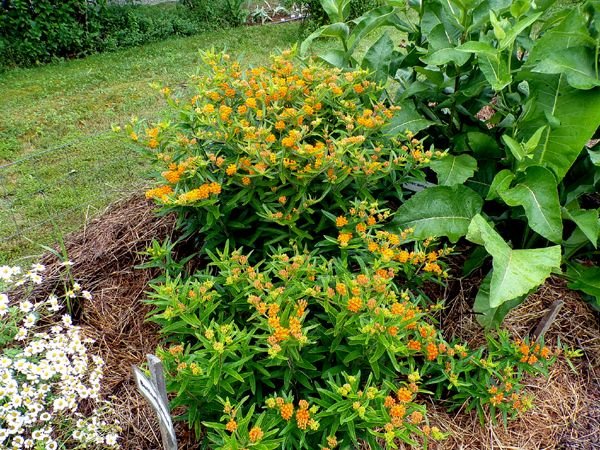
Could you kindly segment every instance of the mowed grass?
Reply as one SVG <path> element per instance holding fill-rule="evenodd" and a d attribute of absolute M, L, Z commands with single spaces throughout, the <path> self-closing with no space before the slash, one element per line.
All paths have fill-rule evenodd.
<path fill-rule="evenodd" d="M 53 244 L 67 233 L 81 227 L 85 219 L 112 202 L 140 190 L 147 179 L 148 166 L 132 146 L 110 132 L 111 125 L 126 123 L 131 116 L 158 120 L 165 107 L 164 101 L 150 84 L 157 83 L 179 90 L 186 89 L 189 77 L 199 69 L 199 49 L 223 49 L 247 64 L 266 63 L 271 52 L 291 46 L 298 37 L 298 23 L 240 28 L 207 33 L 191 37 L 172 39 L 122 51 L 91 56 L 87 58 L 33 68 L 10 70 L 0 75 L 0 262 L 18 263 L 42 252 L 41 244 Z M 56 147 L 60 149 L 46 153 L 42 151 Z"/>

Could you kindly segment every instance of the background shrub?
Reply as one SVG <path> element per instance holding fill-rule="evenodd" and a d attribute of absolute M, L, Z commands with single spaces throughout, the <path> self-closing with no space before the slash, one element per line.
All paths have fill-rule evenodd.
<path fill-rule="evenodd" d="M 80 57 L 91 53 L 139 45 L 173 36 L 184 36 L 215 28 L 239 25 L 245 22 L 248 12 L 245 0 L 233 0 L 203 1 L 187 0 L 177 4 L 170 3 L 150 6 L 130 4 L 110 4 L 105 0 L 69 0 L 61 2 L 42 0 L 33 2 L 26 0 L 8 0 L 0 3 L 0 66 L 27 65 L 48 62 L 54 59 Z"/>
<path fill-rule="evenodd" d="M 0 9 L 0 58 L 6 66 L 8 63 L 21 64 L 29 64 L 37 62 L 47 61 L 53 57 L 77 57 L 94 50 L 100 40 L 102 25 L 102 16 L 105 12 L 106 4 L 105 0 L 68 0 L 59 2 L 43 0 L 33 2 L 26 0 L 9 0 L 2 2 Z"/>
<path fill-rule="evenodd" d="M 330 22 L 330 21 L 321 3 L 321 0 L 306 0 L 308 1 L 300 2 L 309 13 L 309 17 L 303 22 L 303 26 L 301 31 L 303 34 L 311 32 L 317 28 Z M 383 0 L 350 0 L 350 11 L 348 19 L 351 20 L 359 17 L 368 11 L 383 4 Z"/>

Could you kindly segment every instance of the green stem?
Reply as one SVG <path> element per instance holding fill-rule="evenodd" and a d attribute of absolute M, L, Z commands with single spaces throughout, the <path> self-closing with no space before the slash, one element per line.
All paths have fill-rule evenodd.
<path fill-rule="evenodd" d="M 508 71 L 509 75 L 511 78 L 512 79 L 511 69 L 512 61 L 512 56 L 514 49 L 514 40 L 510 47 L 508 55 Z M 509 83 L 508 86 L 509 93 L 512 93 L 512 83 Z"/>
<path fill-rule="evenodd" d="M 595 57 L 595 69 L 596 77 L 598 80 L 599 76 L 599 59 L 600 45 L 600 41 L 598 41 L 596 46 Z"/>

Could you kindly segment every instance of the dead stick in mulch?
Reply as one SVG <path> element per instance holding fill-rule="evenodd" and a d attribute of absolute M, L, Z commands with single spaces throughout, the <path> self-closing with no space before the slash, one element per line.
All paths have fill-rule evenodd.
<path fill-rule="evenodd" d="M 560 311 L 564 304 L 564 300 L 557 300 L 553 302 L 545 316 L 541 319 L 534 331 L 532 335 L 533 340 L 536 342 L 543 338 L 543 337 L 558 315 Z"/>

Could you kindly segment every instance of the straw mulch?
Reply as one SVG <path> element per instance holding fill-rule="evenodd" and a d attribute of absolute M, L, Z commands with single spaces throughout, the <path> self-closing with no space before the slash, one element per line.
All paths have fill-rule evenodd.
<path fill-rule="evenodd" d="M 158 328 L 143 321 L 149 309 L 142 302 L 147 284 L 157 274 L 152 270 L 134 268 L 143 261 L 139 254 L 154 239 L 162 240 L 173 233 L 174 221 L 172 217 L 156 217 L 151 204 L 142 198 L 136 197 L 110 208 L 106 213 L 89 223 L 84 230 L 69 237 L 66 241 L 69 259 L 74 262 L 73 273 L 79 283 L 94 294 L 93 300 L 83 304 L 79 322 L 96 341 L 95 349 L 106 361 L 104 393 L 112 400 L 124 428 L 122 443 L 126 450 L 152 450 L 161 448 L 157 423 L 151 411 L 137 392 L 131 376 L 131 366 L 143 364 L 146 354 L 154 351 L 159 341 Z M 561 356 L 551 370 L 549 378 L 532 378 L 528 380 L 528 390 L 536 397 L 534 409 L 508 425 L 506 429 L 501 424 L 481 426 L 475 415 L 462 412 L 450 414 L 434 404 L 428 405 L 431 424 L 451 433 L 451 437 L 434 448 L 447 450 L 464 449 L 556 449 L 583 450 L 600 449 L 600 330 L 598 318 L 574 292 L 568 290 L 560 279 L 550 279 L 539 291 L 510 313 L 504 323 L 514 335 L 523 337 L 531 332 L 554 300 L 563 299 L 564 305 L 545 337 L 546 343 L 555 348 L 558 338 L 564 344 L 585 350 L 584 357 L 574 362 L 577 373 L 572 372 Z M 469 299 L 473 300 L 477 287 L 474 283 L 462 285 L 458 279 L 443 293 L 447 300 L 447 314 L 440 319 L 447 337 L 456 337 L 473 344 L 481 343 L 483 336 L 470 311 Z M 44 262 L 49 268 L 50 277 L 42 288 L 46 293 L 59 286 L 59 262 L 51 255 L 47 255 Z M 180 449 L 195 449 L 189 430 L 182 424 L 177 424 Z"/>

